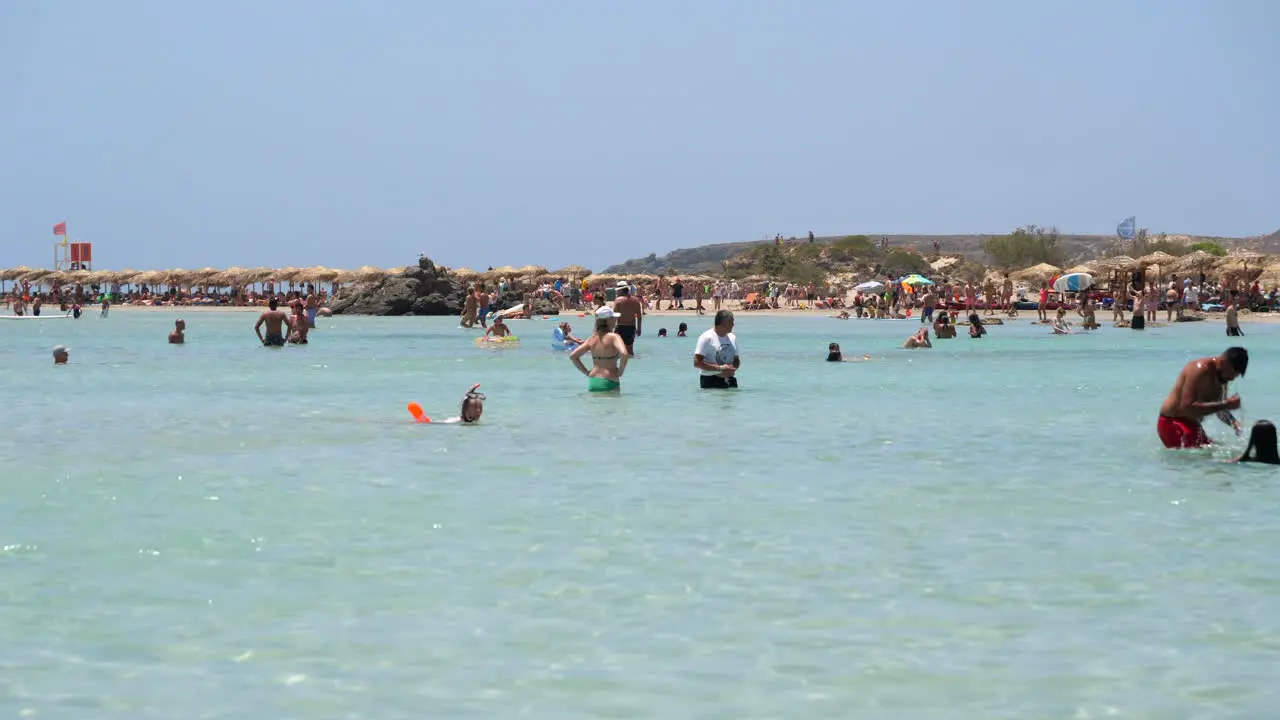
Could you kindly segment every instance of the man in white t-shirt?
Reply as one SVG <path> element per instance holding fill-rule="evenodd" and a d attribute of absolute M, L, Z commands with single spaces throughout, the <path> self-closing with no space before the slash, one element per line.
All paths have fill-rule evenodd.
<path fill-rule="evenodd" d="M 736 337 L 732 331 L 734 326 L 734 315 L 726 309 L 715 312 L 714 327 L 700 335 L 695 348 L 694 365 L 701 373 L 699 386 L 704 389 L 719 389 L 738 388 L 738 383 L 735 375 L 740 366 L 741 360 L 736 342 Z"/>

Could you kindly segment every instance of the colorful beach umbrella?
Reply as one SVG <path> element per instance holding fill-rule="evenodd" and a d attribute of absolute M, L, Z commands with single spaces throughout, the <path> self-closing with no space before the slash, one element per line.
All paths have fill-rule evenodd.
<path fill-rule="evenodd" d="M 900 282 L 906 285 L 933 285 L 934 282 L 918 274 L 911 274 L 900 279 Z"/>
<path fill-rule="evenodd" d="M 1053 282 L 1052 287 L 1055 292 L 1077 292 L 1086 290 L 1092 286 L 1094 282 L 1092 276 L 1086 273 L 1070 273 L 1057 277 Z"/>

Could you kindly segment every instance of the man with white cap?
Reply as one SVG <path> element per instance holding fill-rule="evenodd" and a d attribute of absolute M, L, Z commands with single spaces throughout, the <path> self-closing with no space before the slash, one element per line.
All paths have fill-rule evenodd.
<path fill-rule="evenodd" d="M 69 349 L 61 344 L 54 347 L 52 352 L 55 364 L 67 364 L 69 357 Z"/>
<path fill-rule="evenodd" d="M 641 335 L 643 308 L 639 300 L 631 295 L 629 284 L 624 280 L 619 280 L 616 286 L 617 298 L 614 303 L 613 310 L 617 317 L 615 331 L 622 339 L 625 345 L 629 356 L 634 356 L 634 347 L 635 339 Z"/>

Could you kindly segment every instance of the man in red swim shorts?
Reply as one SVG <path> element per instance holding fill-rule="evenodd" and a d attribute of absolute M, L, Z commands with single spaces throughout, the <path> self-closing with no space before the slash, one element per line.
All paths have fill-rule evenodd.
<path fill-rule="evenodd" d="M 1172 390 L 1162 405 L 1157 425 L 1158 435 L 1166 448 L 1195 448 L 1211 445 L 1212 441 L 1205 433 L 1201 422 L 1207 415 L 1216 415 L 1239 434 L 1242 428 L 1230 411 L 1240 408 L 1240 399 L 1238 395 L 1227 396 L 1228 383 L 1244 375 L 1248 364 L 1248 353 L 1243 347 L 1232 347 L 1219 356 L 1195 360 L 1187 364 L 1179 375 Z"/>

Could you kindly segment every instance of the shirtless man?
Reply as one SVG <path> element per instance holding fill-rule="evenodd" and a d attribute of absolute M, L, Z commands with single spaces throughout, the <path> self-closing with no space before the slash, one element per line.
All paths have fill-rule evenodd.
<path fill-rule="evenodd" d="M 904 342 L 903 347 L 907 349 L 930 348 L 932 347 L 927 328 L 921 328 Z"/>
<path fill-rule="evenodd" d="M 175 321 L 175 329 L 168 335 L 168 342 L 171 344 L 184 344 L 185 340 L 185 322 L 182 318 Z"/>
<path fill-rule="evenodd" d="M 1240 408 L 1240 399 L 1238 395 L 1227 396 L 1228 383 L 1244 375 L 1248 364 L 1248 351 L 1241 347 L 1230 347 L 1221 356 L 1197 359 L 1187 364 L 1178 377 L 1170 393 L 1161 407 L 1157 425 L 1158 435 L 1166 448 L 1195 448 L 1213 444 L 1202 428 L 1201 422 L 1206 416 L 1215 415 L 1239 434 L 1241 430 L 1240 424 L 1230 411 Z"/>
<path fill-rule="evenodd" d="M 290 324 L 289 316 L 278 309 L 278 298 L 272 297 L 269 301 L 269 309 L 261 314 L 255 326 L 255 332 L 264 346 L 273 347 L 285 347 L 285 337 L 284 328 Z M 262 327 L 265 323 L 268 333 L 263 337 Z"/>
<path fill-rule="evenodd" d="M 307 295 L 305 300 L 306 328 L 314 328 L 317 315 L 320 305 L 320 297 L 314 285 L 309 284 L 307 287 Z M 305 339 L 305 333 L 303 335 Z"/>
<path fill-rule="evenodd" d="M 311 325 L 308 319 L 307 311 L 304 302 L 300 299 L 291 302 L 292 314 L 291 330 L 288 340 L 290 344 L 308 344 L 307 336 Z"/>
<path fill-rule="evenodd" d="M 483 283 L 479 283 L 476 289 L 478 321 L 482 328 L 487 328 L 487 317 L 490 311 L 490 305 L 491 303 L 490 296 Z"/>
<path fill-rule="evenodd" d="M 628 284 L 624 281 L 619 281 L 617 285 L 617 298 L 614 303 L 613 310 L 617 316 L 615 332 L 621 337 L 626 347 L 628 355 L 634 357 L 634 340 L 642 334 L 642 321 L 643 309 L 639 300 L 631 296 Z"/>
<path fill-rule="evenodd" d="M 1228 301 L 1228 308 L 1226 312 L 1226 332 L 1227 336 L 1244 336 L 1239 326 L 1238 319 L 1239 297 L 1236 295 Z"/>
<path fill-rule="evenodd" d="M 931 286 L 926 286 L 922 299 L 923 310 L 920 317 L 922 324 L 932 323 L 934 314 L 935 307 L 937 304 L 937 298 Z"/>
<path fill-rule="evenodd" d="M 468 288 L 464 297 L 464 304 L 460 321 L 460 327 L 467 328 L 471 328 L 476 324 L 477 304 L 477 295 L 474 287 Z"/>

